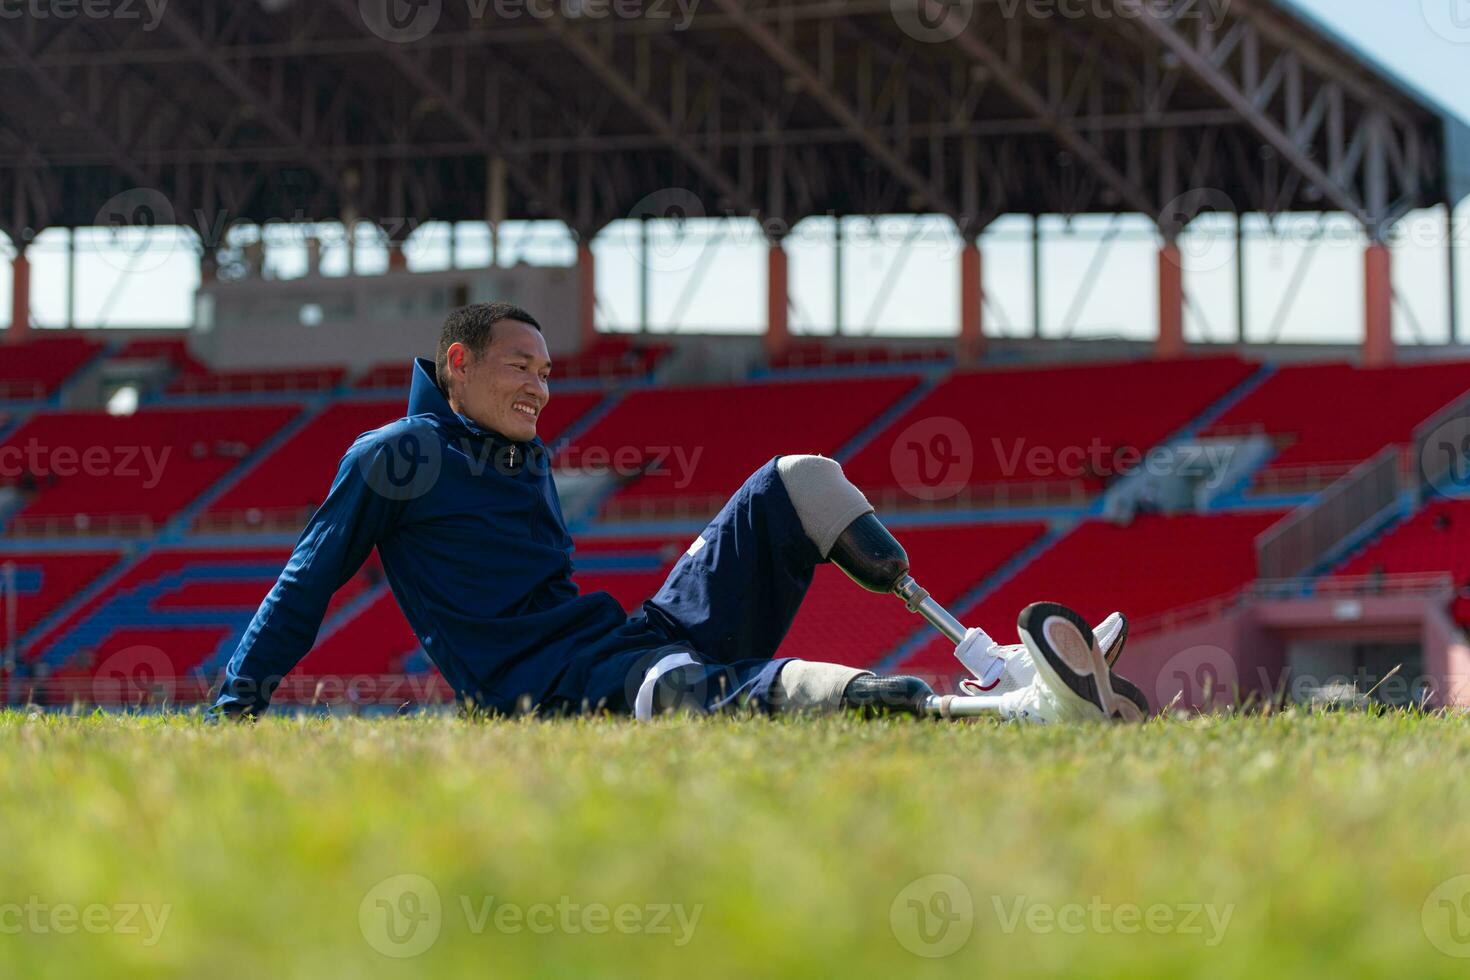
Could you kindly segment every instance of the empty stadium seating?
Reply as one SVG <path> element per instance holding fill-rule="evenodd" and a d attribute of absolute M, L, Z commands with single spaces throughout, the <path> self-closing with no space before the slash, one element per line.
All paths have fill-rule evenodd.
<path fill-rule="evenodd" d="M 1415 575 L 1433 573 L 1448 573 L 1459 593 L 1453 605 L 1454 618 L 1461 624 L 1470 626 L 1470 558 L 1470 500 L 1436 500 L 1405 522 L 1393 528 L 1346 561 L 1334 573 L 1335 578 L 1364 578 L 1364 588 L 1373 589 L 1375 581 L 1385 576 Z"/>
<path fill-rule="evenodd" d="M 647 389 L 632 392 L 568 446 L 559 457 L 564 465 L 639 470 L 643 473 L 614 495 L 607 513 L 631 516 L 667 512 L 705 513 L 714 509 L 777 451 L 834 454 L 918 383 L 915 377 L 884 378 Z"/>
<path fill-rule="evenodd" d="M 1259 482 L 1264 489 L 1311 489 L 1330 482 L 1389 445 L 1410 443 L 1414 428 L 1455 399 L 1470 391 L 1470 362 L 1443 362 L 1366 370 L 1344 364 L 1293 365 L 1280 367 L 1258 388 L 1226 412 L 1207 431 L 1211 436 L 1261 432 L 1272 437 L 1280 448 Z"/>
<path fill-rule="evenodd" d="M 860 367 L 876 367 L 917 364 L 942 364 L 953 359 L 953 347 L 907 348 L 896 350 L 886 346 L 838 346 L 823 340 L 803 340 L 791 343 L 786 349 L 770 357 L 769 366 L 773 371 L 797 369 Z"/>
<path fill-rule="evenodd" d="M 22 635 L 39 625 L 43 619 L 119 562 L 121 555 L 115 551 L 83 551 L 38 553 L 28 552 L 0 554 L 0 567 L 13 562 L 16 587 L 16 635 Z"/>
<path fill-rule="evenodd" d="M 242 395 L 280 393 L 317 393 L 333 390 L 344 382 L 347 372 L 342 366 L 216 370 L 192 354 L 185 337 L 148 336 L 129 339 L 112 354 L 113 360 L 148 359 L 164 360 L 172 367 L 174 375 L 165 388 L 166 395 Z"/>
<path fill-rule="evenodd" d="M 888 506 L 904 506 L 923 501 L 946 500 L 980 505 L 1074 499 L 1099 490 L 1128 463 L 1127 451 L 1142 451 L 1158 444 L 1246 379 L 1254 369 L 1238 359 L 1221 357 L 1171 362 L 1133 362 L 957 373 L 924 396 L 855 455 L 846 468 L 853 481 Z"/>
<path fill-rule="evenodd" d="M 70 334 L 52 337 L 41 333 L 23 343 L 0 346 L 0 400 L 40 399 L 54 394 L 63 383 L 102 349 L 102 345 L 89 337 Z"/>
<path fill-rule="evenodd" d="M 167 386 L 166 393 L 172 395 L 200 395 L 325 392 L 336 388 L 342 384 L 348 372 L 342 367 L 213 371 L 202 367 L 187 367 Z"/>
<path fill-rule="evenodd" d="M 1275 511 L 1212 515 L 1146 516 L 1125 527 L 1098 521 L 1085 521 L 1052 545 L 978 603 L 955 613 L 963 623 L 983 628 L 1000 643 L 1017 643 L 1016 618 L 1025 605 L 1038 601 L 1058 601 L 1075 608 L 1095 623 L 1116 609 L 1125 611 L 1136 626 L 1147 629 L 1150 619 L 1173 610 L 1232 594 L 1255 578 L 1254 538 L 1283 515 Z M 958 668 L 951 645 L 942 640 L 930 643 L 903 665 L 905 669 L 952 675 Z"/>
<path fill-rule="evenodd" d="M 0 448 L 9 483 L 20 489 L 25 502 L 7 524 L 10 533 L 138 533 L 166 521 L 237 465 L 299 412 L 296 406 L 230 407 L 201 409 L 154 408 L 128 416 L 111 416 L 100 412 L 62 411 L 36 414 L 14 431 Z"/>
<path fill-rule="evenodd" d="M 554 380 L 579 380 L 594 379 L 606 381 L 628 380 L 649 374 L 672 349 L 672 345 L 621 335 L 602 335 L 587 349 L 579 353 L 554 355 Z M 356 380 L 354 387 L 361 390 L 407 389 L 412 376 L 412 362 L 404 361 L 376 365 L 365 372 Z"/>
<path fill-rule="evenodd" d="M 605 591 L 631 613 L 658 590 L 704 518 L 777 451 L 850 453 L 845 470 L 887 512 L 910 503 L 935 509 L 1065 503 L 1048 517 L 1065 520 L 1113 478 L 1117 449 L 1144 450 L 1183 429 L 1248 380 L 1257 368 L 1231 356 L 1158 363 L 1107 363 L 921 374 L 919 365 L 947 370 L 945 350 L 863 352 L 802 343 L 770 366 L 786 376 L 710 386 L 647 387 L 642 381 L 663 350 L 616 335 L 577 358 L 561 358 L 556 375 L 601 380 L 556 393 L 540 421 L 540 434 L 570 469 L 616 469 L 623 478 L 604 505 L 597 533 L 577 536 L 574 578 L 581 592 Z M 8 533 L 109 533 L 83 552 L 14 553 L 25 682 L 50 700 L 202 699 L 286 560 L 292 534 L 325 493 L 344 450 L 357 435 L 403 415 L 408 365 L 383 366 L 355 381 L 366 394 L 328 403 L 254 405 L 246 393 L 297 381 L 247 379 L 257 372 L 210 374 L 175 337 L 151 337 L 112 345 L 113 358 L 165 358 L 179 378 L 211 378 L 187 389 L 220 395 L 206 407 L 150 406 L 127 418 L 43 407 L 35 398 L 6 408 L 23 417 L 0 451 L 44 450 L 0 489 L 19 496 L 6 513 Z M 895 521 L 919 581 L 961 617 L 1009 643 L 1016 614 L 1028 602 L 1049 598 L 1075 605 L 1092 619 L 1125 608 L 1142 631 L 1239 589 L 1254 578 L 1253 538 L 1281 516 L 1274 511 L 1140 518 L 1126 528 L 1090 519 L 1053 541 L 1029 513 L 978 523 L 957 510 L 923 525 Z M 1338 365 L 1281 368 L 1223 415 L 1209 433 L 1266 432 L 1279 443 L 1272 470 L 1343 467 L 1410 436 L 1415 425 L 1468 388 L 1470 366 L 1441 364 L 1369 372 Z M 292 674 L 277 701 L 440 700 L 449 695 L 397 607 L 376 556 L 332 599 L 316 647 Z M 895 599 L 864 593 L 833 566 L 823 565 L 786 639 L 783 654 L 954 675 L 951 647 Z M 1375 542 L 1336 572 L 1344 578 L 1451 571 L 1458 582 L 1470 581 L 1470 504 L 1440 501 Z M 187 530 L 197 545 L 152 544 L 139 560 L 126 557 L 117 535 L 148 535 L 201 499 L 207 502 Z M 82 460 L 89 449 L 107 455 L 96 475 L 59 472 Z M 968 609 L 954 608 L 1004 569 L 1004 581 Z M 340 371 L 299 384 L 339 387 Z M 678 521 L 630 537 L 648 519 Z M 341 687 L 353 677 L 372 681 L 354 692 Z M 382 687 L 406 673 L 409 689 Z M 1470 624 L 1470 598 L 1455 613 Z"/>

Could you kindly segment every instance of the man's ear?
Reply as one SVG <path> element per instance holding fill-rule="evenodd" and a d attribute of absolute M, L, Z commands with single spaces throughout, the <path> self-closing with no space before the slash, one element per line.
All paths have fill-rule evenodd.
<path fill-rule="evenodd" d="M 462 376 L 468 363 L 469 351 L 463 343 L 455 342 L 448 347 L 446 353 L 446 361 L 448 373 L 451 378 Z"/>

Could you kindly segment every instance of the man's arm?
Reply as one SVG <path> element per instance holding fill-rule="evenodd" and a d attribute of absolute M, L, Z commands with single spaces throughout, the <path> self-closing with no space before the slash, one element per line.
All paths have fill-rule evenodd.
<path fill-rule="evenodd" d="M 264 711 L 280 682 L 311 649 L 332 595 L 357 572 L 375 545 L 395 526 L 403 507 L 402 501 L 377 488 L 392 488 L 383 482 L 393 451 L 388 443 L 365 437 L 353 445 L 345 455 L 327 497 L 309 521 L 281 575 L 260 606 L 228 664 L 224 684 L 212 710 L 217 715 L 256 715 Z"/>

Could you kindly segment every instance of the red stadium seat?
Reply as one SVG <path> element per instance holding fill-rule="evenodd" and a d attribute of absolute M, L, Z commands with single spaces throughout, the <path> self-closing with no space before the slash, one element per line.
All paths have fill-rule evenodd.
<path fill-rule="evenodd" d="M 1470 500 L 1436 500 L 1406 521 L 1375 540 L 1333 572 L 1334 579 L 1366 577 L 1366 587 L 1372 588 L 1372 580 L 1382 576 L 1390 576 L 1449 573 L 1459 594 L 1453 606 L 1454 617 L 1461 625 L 1470 625 L 1470 529 Z"/>
<path fill-rule="evenodd" d="M 0 554 L 0 565 L 14 563 L 17 598 L 16 607 L 16 624 L 17 636 L 23 635 L 119 562 L 121 554 L 114 551 L 88 551 L 84 552 Z"/>
<path fill-rule="evenodd" d="M 1453 400 L 1470 391 L 1470 362 L 1439 363 L 1366 369 L 1340 364 L 1295 365 L 1278 368 L 1261 386 L 1220 417 L 1206 434 L 1264 433 L 1272 437 L 1280 448 L 1257 484 L 1266 489 L 1312 489 L 1329 483 L 1389 445 L 1410 443 L 1414 428 Z"/>
<path fill-rule="evenodd" d="M 98 412 L 51 412 L 34 415 L 0 446 L 10 483 L 20 489 L 26 502 L 8 524 L 12 533 L 138 533 L 166 521 L 236 466 L 297 413 L 296 406 L 231 407 L 200 409 L 150 408 L 129 416 L 112 416 Z"/>
<path fill-rule="evenodd" d="M 1077 497 L 1098 491 L 1128 465 L 1131 452 L 1142 452 L 1163 441 L 1243 381 L 1254 369 L 1236 358 L 1224 357 L 1168 362 L 1133 362 L 958 373 L 926 395 L 861 450 L 845 467 L 850 479 L 888 506 L 904 506 L 928 499 L 985 505 L 1040 502 Z"/>
<path fill-rule="evenodd" d="M 777 451 L 833 454 L 918 383 L 915 377 L 888 378 L 647 389 L 631 393 L 561 453 L 561 463 L 572 466 L 605 467 L 643 474 L 617 492 L 608 513 L 711 512 Z"/>
<path fill-rule="evenodd" d="M 11 400 L 41 399 L 55 393 L 66 380 L 102 349 L 102 344 L 93 338 L 74 335 L 50 337 L 40 334 L 21 344 L 0 346 L 0 399 Z"/>

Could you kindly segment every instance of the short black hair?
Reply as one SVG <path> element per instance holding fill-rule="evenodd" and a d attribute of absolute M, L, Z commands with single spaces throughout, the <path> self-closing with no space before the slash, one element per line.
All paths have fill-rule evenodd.
<path fill-rule="evenodd" d="M 448 375 L 447 352 L 452 343 L 462 343 L 478 359 L 492 339 L 494 323 L 507 320 L 525 323 L 541 331 L 541 325 L 532 315 L 522 308 L 511 303 L 497 301 L 475 304 L 454 310 L 447 316 L 442 328 L 436 356 L 436 381 L 442 390 L 448 392 Z"/>

